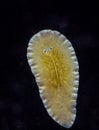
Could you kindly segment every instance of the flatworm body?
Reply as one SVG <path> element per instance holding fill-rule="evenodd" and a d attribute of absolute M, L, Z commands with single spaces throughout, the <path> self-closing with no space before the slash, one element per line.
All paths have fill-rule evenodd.
<path fill-rule="evenodd" d="M 58 123 L 64 127 L 69 128 L 73 125 L 76 115 L 76 103 L 78 87 L 79 79 L 79 70 L 78 63 L 74 49 L 69 41 L 65 36 L 56 31 L 48 30 L 43 30 L 36 34 L 30 39 L 27 51 L 27 56 L 30 67 L 35 77 L 37 84 L 39 88 L 40 96 L 47 111 L 52 118 L 53 119 Z"/>

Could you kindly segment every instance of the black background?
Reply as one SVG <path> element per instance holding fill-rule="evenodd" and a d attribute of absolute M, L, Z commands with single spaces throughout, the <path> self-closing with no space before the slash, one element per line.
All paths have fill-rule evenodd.
<path fill-rule="evenodd" d="M 60 126 L 52 120 L 47 113 L 45 109 L 39 96 L 38 88 L 34 78 L 28 64 L 26 56 L 27 50 L 28 41 L 33 35 L 41 30 L 46 29 L 53 29 L 59 31 L 65 35 L 72 43 L 77 55 L 79 63 L 80 69 L 80 82 L 78 94 L 77 105 L 77 117 L 75 122 L 73 126 L 70 130 L 99 130 L 99 68 L 99 42 L 98 31 L 99 19 L 98 21 L 99 13 L 99 4 L 94 1 L 86 2 L 64 1 L 58 1 L 50 2 L 46 0 L 42 1 L 16 0 L 14 1 L 4 1 L 0 3 L 0 29 L 1 33 L 0 40 L 0 130 L 38 130 L 64 130 L 66 129 Z"/>

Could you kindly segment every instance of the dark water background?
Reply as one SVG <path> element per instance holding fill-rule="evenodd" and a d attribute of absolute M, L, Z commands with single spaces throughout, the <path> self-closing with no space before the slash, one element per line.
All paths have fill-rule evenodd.
<path fill-rule="evenodd" d="M 61 127 L 50 118 L 47 113 L 43 105 L 39 96 L 38 88 L 35 81 L 34 77 L 31 72 L 27 60 L 26 55 L 28 42 L 31 37 L 32 36 L 39 31 L 45 29 L 52 29 L 57 30 L 64 34 L 72 43 L 77 55 L 79 63 L 80 69 L 80 82 L 78 94 L 77 107 L 77 117 L 75 122 L 73 126 L 70 130 L 99 130 L 99 35 L 99 31 L 98 27 L 99 23 L 98 16 L 99 18 L 99 4 L 94 1 L 86 2 L 64 1 L 58 1 L 50 2 L 46 0 L 42 1 L 16 0 L 12 2 L 10 1 L 4 1 L 0 3 L 0 23 L 0 30 L 2 34 L 0 38 L 0 130 L 61 130 L 65 130 L 65 128 Z"/>

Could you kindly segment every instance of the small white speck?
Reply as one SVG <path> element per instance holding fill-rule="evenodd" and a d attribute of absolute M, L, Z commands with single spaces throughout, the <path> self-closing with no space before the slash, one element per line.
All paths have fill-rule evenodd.
<path fill-rule="evenodd" d="M 28 60 L 30 67 L 33 63 L 33 60 L 31 59 Z"/>
<path fill-rule="evenodd" d="M 74 81 L 74 85 L 78 87 L 79 82 L 80 81 L 76 80 Z"/>
<path fill-rule="evenodd" d="M 28 52 L 27 55 L 27 56 L 29 59 L 32 55 L 32 53 Z"/>

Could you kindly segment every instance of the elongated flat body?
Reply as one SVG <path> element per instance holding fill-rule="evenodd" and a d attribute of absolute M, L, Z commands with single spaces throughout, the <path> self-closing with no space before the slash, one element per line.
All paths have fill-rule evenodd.
<path fill-rule="evenodd" d="M 79 77 L 78 66 L 78 62 L 76 57 L 75 52 L 71 44 L 64 35 L 63 35 L 56 31 L 48 30 L 44 30 L 42 31 L 41 31 L 35 35 L 30 39 L 27 51 L 27 56 L 29 64 L 34 75 L 38 86 L 41 98 L 46 109 L 50 116 L 58 123 L 64 127 L 69 128 L 73 125 L 76 115 L 76 103 L 78 87 Z"/>

